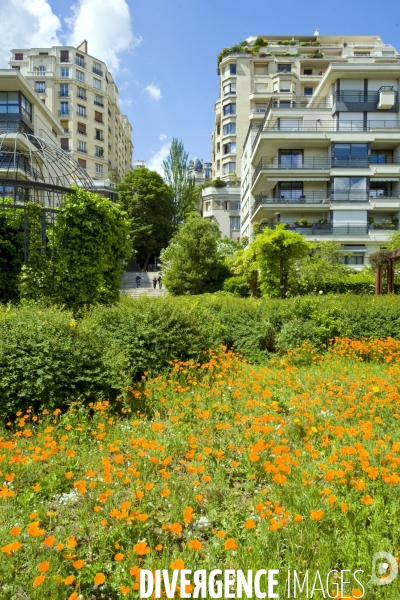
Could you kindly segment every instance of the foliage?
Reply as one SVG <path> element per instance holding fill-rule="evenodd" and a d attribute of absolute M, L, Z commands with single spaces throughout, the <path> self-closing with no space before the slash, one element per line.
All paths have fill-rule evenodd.
<path fill-rule="evenodd" d="M 27 264 L 22 266 L 19 277 L 19 289 L 21 301 L 25 303 L 36 303 L 46 300 L 54 300 L 56 296 L 56 284 L 54 276 L 54 272 L 51 262 L 51 256 L 47 254 L 43 246 L 42 233 L 42 220 L 45 214 L 41 205 L 33 203 L 27 203 L 25 208 L 28 234 L 27 239 L 28 257 Z"/>
<path fill-rule="evenodd" d="M 244 297 L 248 297 L 250 294 L 250 287 L 245 277 L 243 276 L 237 275 L 232 277 L 228 277 L 223 284 L 223 290 L 231 293 L 237 296 Z"/>
<path fill-rule="evenodd" d="M 164 274 L 164 283 L 169 292 L 174 295 L 192 295 L 221 290 L 223 280 L 230 274 L 219 247 L 221 234 L 218 225 L 202 218 L 194 213 L 180 228 L 171 241 L 170 246 L 161 254 L 161 261 Z"/>
<path fill-rule="evenodd" d="M 123 597 L 138 598 L 139 569 L 191 569 L 190 581 L 196 569 L 211 570 L 215 565 L 255 572 L 266 567 L 265 551 L 268 547 L 268 568 L 278 570 L 278 597 L 287 598 L 287 570 L 295 567 L 301 582 L 309 573 L 309 591 L 315 579 L 321 597 L 338 596 L 341 575 L 330 570 L 345 568 L 346 598 L 360 598 L 360 581 L 369 600 L 382 600 L 382 589 L 370 581 L 371 555 L 382 546 L 398 560 L 398 494 L 400 450 L 398 419 L 399 342 L 379 339 L 378 343 L 342 339 L 323 356 L 308 344 L 260 367 L 253 367 L 229 351 L 207 352 L 201 369 L 194 361 L 175 362 L 168 371 L 133 385 L 127 403 L 97 401 L 88 409 L 76 404 L 68 411 L 22 412 L 12 426 L 0 429 L 4 486 L 0 487 L 2 509 L 0 525 L 0 576 L 3 598 L 80 598 L 116 600 Z M 397 589 L 388 587 L 387 599 L 396 597 Z M 261 589 L 267 594 L 266 578 L 261 579 Z"/>
<path fill-rule="evenodd" d="M 129 237 L 129 223 L 119 206 L 114 204 L 110 200 L 76 187 L 74 192 L 63 197 L 63 209 L 58 216 L 55 228 L 55 236 L 57 252 L 56 266 L 59 283 L 59 297 L 62 304 L 79 311 L 83 306 L 99 302 L 114 302 L 119 298 L 120 281 L 124 262 L 131 254 L 131 243 Z"/>
<path fill-rule="evenodd" d="M 20 272 L 22 267 L 24 255 L 24 232 L 23 211 L 3 208 L 0 214 L 0 302 L 18 301 L 19 297 L 19 290 L 18 285 Z M 10 199 L 4 198 L 5 204 L 14 202 Z"/>
<path fill-rule="evenodd" d="M 167 185 L 159 174 L 146 168 L 140 168 L 128 172 L 118 186 L 118 203 L 127 214 L 130 221 L 130 234 L 133 248 L 139 263 L 146 266 L 150 257 L 159 256 L 162 249 L 166 247 L 173 234 L 174 206 L 173 201 L 173 189 Z"/>
<path fill-rule="evenodd" d="M 278 224 L 275 229 L 271 229 L 265 228 L 263 232 L 257 236 L 252 245 L 255 255 L 255 260 L 258 271 L 260 288 L 263 293 L 268 295 L 286 297 L 289 286 L 289 281 L 295 271 L 297 262 L 306 256 L 311 247 L 302 235 L 286 230 L 284 224 Z"/>
<path fill-rule="evenodd" d="M 188 161 L 189 154 L 185 151 L 182 141 L 178 141 L 178 138 L 173 138 L 168 157 L 163 161 L 162 166 L 164 170 L 164 177 L 167 183 L 173 189 L 173 226 L 174 230 L 185 221 L 188 216 L 195 208 L 199 201 L 199 189 L 195 185 L 195 181 L 189 172 Z"/>
<path fill-rule="evenodd" d="M 400 249 L 400 231 L 395 231 L 397 232 L 392 233 L 389 237 L 386 244 L 385 244 L 388 249 L 391 250 Z"/>

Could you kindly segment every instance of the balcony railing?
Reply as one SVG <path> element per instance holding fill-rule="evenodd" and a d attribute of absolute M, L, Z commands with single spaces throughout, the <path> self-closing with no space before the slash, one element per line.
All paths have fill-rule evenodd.
<path fill-rule="evenodd" d="M 58 97 L 70 97 L 70 92 L 61 92 L 61 90 L 58 94 Z"/>
<path fill-rule="evenodd" d="M 87 135 L 87 132 L 86 131 L 80 130 L 78 128 L 77 133 L 83 135 Z"/>
<path fill-rule="evenodd" d="M 310 226 L 303 226 L 292 223 L 285 223 L 286 229 L 309 236 L 312 235 L 331 235 L 335 236 L 350 235 L 368 235 L 370 229 L 368 225 L 355 225 L 348 223 L 339 226 L 328 223 L 315 223 Z M 260 225 L 260 230 L 265 228 L 276 229 L 276 223 L 264 223 Z"/>
<path fill-rule="evenodd" d="M 319 191 L 302 191 L 295 190 L 291 191 L 282 190 L 281 192 L 261 193 L 255 197 L 255 202 L 252 208 L 252 216 L 259 206 L 274 204 L 288 204 L 292 205 L 311 204 L 330 204 L 333 202 L 344 202 L 348 203 L 357 202 L 361 202 L 368 203 L 378 198 L 390 198 L 399 199 L 399 194 L 383 190 L 381 191 L 370 190 L 369 192 L 363 190 L 359 193 L 353 191 L 349 193 L 343 192 L 334 192 L 326 193 Z"/>
<path fill-rule="evenodd" d="M 304 96 L 296 97 L 288 99 L 274 98 L 272 100 L 271 108 L 279 108 L 286 109 L 290 108 L 294 109 L 303 108 L 317 109 L 324 108 L 331 108 L 331 102 L 330 98 L 315 98 L 311 95 L 306 95 Z"/>
<path fill-rule="evenodd" d="M 83 94 L 77 93 L 77 98 L 81 99 L 86 101 L 87 100 L 87 96 Z"/>
<path fill-rule="evenodd" d="M 99 106 L 104 107 L 104 103 L 102 102 L 100 102 L 96 100 L 94 100 L 94 104 Z"/>
<path fill-rule="evenodd" d="M 70 111 L 68 110 L 59 110 L 58 113 L 58 115 L 62 117 L 64 116 L 68 116 L 70 115 Z"/>
<path fill-rule="evenodd" d="M 92 67 L 92 72 L 99 76 L 103 77 L 103 71 L 100 69 L 95 68 L 97 67 Z"/>
<path fill-rule="evenodd" d="M 86 67 L 86 64 L 84 60 L 77 58 L 75 58 L 75 64 L 76 64 L 81 67 L 84 68 Z"/>
<path fill-rule="evenodd" d="M 394 120 L 369 120 L 365 122 L 358 120 L 352 120 L 335 123 L 332 121 L 323 121 L 319 119 L 312 121 L 291 119 L 287 124 L 284 119 L 280 119 L 273 125 L 264 125 L 261 132 L 280 132 L 293 133 L 297 132 L 301 133 L 314 132 L 312 133 L 337 132 L 367 132 L 384 130 L 387 131 L 400 129 L 400 121 Z M 256 142 L 258 138 L 256 137 L 254 147 Z"/>
<path fill-rule="evenodd" d="M 95 135 L 94 138 L 95 139 L 99 141 L 104 142 L 104 137 L 100 137 Z"/>
<path fill-rule="evenodd" d="M 99 120 L 95 118 L 94 121 L 101 124 L 104 124 L 103 120 Z"/>
<path fill-rule="evenodd" d="M 87 114 L 85 113 L 84 113 L 77 111 L 77 115 L 80 117 L 85 118 L 87 118 Z"/>

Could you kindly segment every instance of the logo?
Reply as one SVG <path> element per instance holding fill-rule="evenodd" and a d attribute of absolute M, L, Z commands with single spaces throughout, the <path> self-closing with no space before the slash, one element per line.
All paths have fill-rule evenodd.
<path fill-rule="evenodd" d="M 398 574 L 398 564 L 396 560 L 392 555 L 386 552 L 382 551 L 376 553 L 373 555 L 372 570 L 372 579 L 375 584 L 382 586 L 390 584 L 394 580 Z"/>

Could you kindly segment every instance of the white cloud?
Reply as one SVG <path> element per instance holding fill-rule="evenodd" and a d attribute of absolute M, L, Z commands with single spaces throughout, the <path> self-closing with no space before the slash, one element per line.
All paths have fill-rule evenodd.
<path fill-rule="evenodd" d="M 140 44 L 142 40 L 141 36 L 135 37 L 131 28 L 131 17 L 128 5 L 125 0 L 78 0 L 76 4 L 72 6 L 72 16 L 65 19 L 70 31 L 67 36 L 67 44 L 75 46 L 80 44 L 84 40 L 88 40 L 88 50 L 89 54 L 103 60 L 111 71 L 117 71 L 119 67 L 119 54 Z"/>
<path fill-rule="evenodd" d="M 119 104 L 122 105 L 126 105 L 130 106 L 132 104 L 132 100 L 131 98 L 127 98 L 125 99 L 119 98 Z"/>
<path fill-rule="evenodd" d="M 164 159 L 168 156 L 170 150 L 171 142 L 166 142 L 168 143 L 164 143 L 158 151 L 152 153 L 153 155 L 147 165 L 148 169 L 157 171 L 160 175 L 164 176 L 164 171 L 162 167 L 162 163 Z"/>
<path fill-rule="evenodd" d="M 160 88 L 155 85 L 151 84 L 148 84 L 145 89 L 153 100 L 158 100 L 162 98 Z"/>
<path fill-rule="evenodd" d="M 7 68 L 10 57 L 10 50 L 14 48 L 49 47 L 55 45 L 60 45 L 57 33 L 61 28 L 61 23 L 59 19 L 53 12 L 47 0 L 7 0 L 0 0 L 0 21 L 1 25 L 0 48 L 0 67 Z"/>
<path fill-rule="evenodd" d="M 165 134 L 161 134 L 160 133 L 159 140 L 164 141 L 162 140 L 168 139 L 168 136 Z"/>

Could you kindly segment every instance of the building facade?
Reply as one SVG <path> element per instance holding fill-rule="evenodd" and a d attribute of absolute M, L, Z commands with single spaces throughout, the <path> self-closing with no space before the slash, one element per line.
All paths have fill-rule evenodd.
<path fill-rule="evenodd" d="M 12 69 L 20 71 L 40 99 L 57 119 L 63 131 L 60 141 L 61 148 L 72 155 L 93 180 L 104 180 L 109 178 L 120 179 L 131 169 L 132 159 L 132 129 L 127 117 L 121 114 L 118 103 L 118 89 L 105 63 L 89 55 L 87 42 L 83 42 L 80 46 L 24 49 L 13 49 L 9 65 Z"/>
<path fill-rule="evenodd" d="M 377 36 L 267 36 L 263 38 L 250 37 L 239 51 L 226 52 L 220 64 L 220 98 L 215 104 L 215 124 L 212 139 L 213 177 L 229 181 L 237 172 L 241 180 L 241 211 L 240 234 L 242 241 L 254 239 L 254 224 L 261 223 L 261 227 L 273 227 L 279 222 L 284 222 L 288 228 L 306 235 L 308 240 L 333 240 L 339 242 L 352 254 L 346 260 L 353 266 L 361 269 L 369 254 L 377 249 L 391 231 L 398 228 L 400 205 L 400 132 L 398 90 L 400 75 L 400 62 L 397 50 Z"/>

